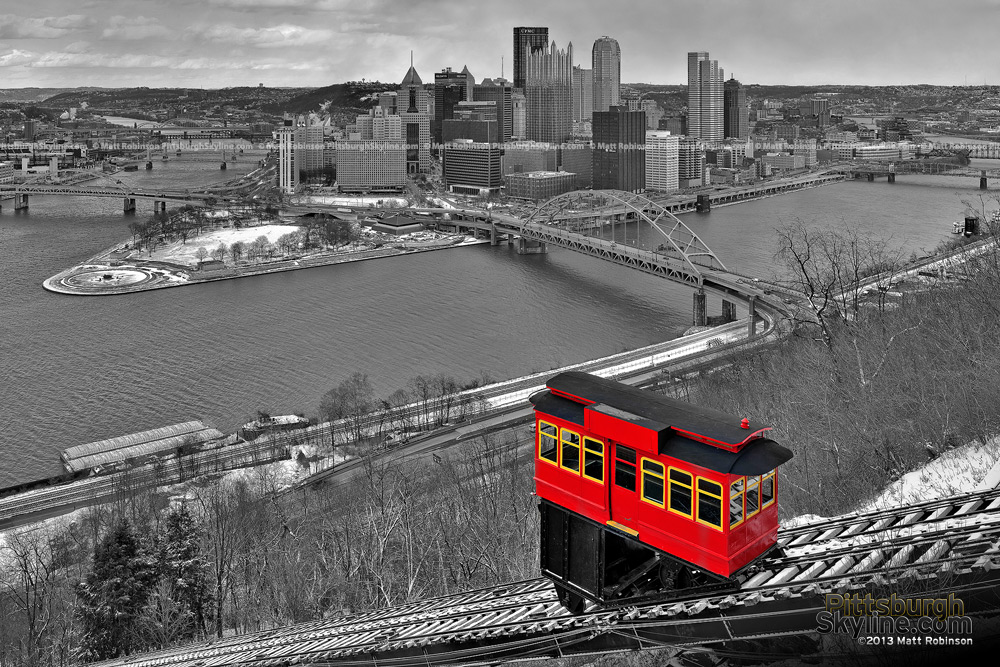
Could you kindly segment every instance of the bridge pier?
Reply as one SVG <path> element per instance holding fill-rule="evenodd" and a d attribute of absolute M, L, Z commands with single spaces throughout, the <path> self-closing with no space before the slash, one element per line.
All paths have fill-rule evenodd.
<path fill-rule="evenodd" d="M 694 293 L 693 304 L 693 326 L 707 326 L 707 296 L 703 289 L 699 289 Z"/>
<path fill-rule="evenodd" d="M 154 200 L 154 213 L 165 213 L 167 208 L 166 201 L 162 201 Z"/>
<path fill-rule="evenodd" d="M 722 318 L 724 323 L 729 323 L 736 320 L 736 307 L 734 303 L 723 298 L 722 305 Z"/>
<path fill-rule="evenodd" d="M 490 246 L 498 246 L 500 242 L 499 240 L 499 236 L 496 230 L 495 226 L 492 226 L 489 233 L 490 235 Z"/>
<path fill-rule="evenodd" d="M 28 207 L 28 194 L 24 193 L 14 193 L 14 209 L 15 211 L 29 208 Z"/>
<path fill-rule="evenodd" d="M 126 197 L 123 203 L 123 213 L 136 212 L 136 201 L 134 198 L 130 198 Z"/>
<path fill-rule="evenodd" d="M 754 338 L 756 334 L 756 295 L 750 295 L 748 302 L 748 330 L 747 335 L 748 339 Z"/>
<path fill-rule="evenodd" d="M 710 212 L 711 208 L 711 200 L 710 195 L 706 194 L 698 194 L 696 201 L 696 211 L 700 213 L 705 212 Z"/>
<path fill-rule="evenodd" d="M 891 172 L 887 174 L 888 178 L 888 183 L 895 183 L 896 178 L 896 174 Z"/>
<path fill-rule="evenodd" d="M 980 180 L 979 189 L 984 190 L 988 189 L 988 185 L 987 180 L 986 171 L 982 169 Z"/>
<path fill-rule="evenodd" d="M 874 182 L 875 178 L 875 174 L 870 172 L 870 173 L 867 174 L 867 180 L 870 182 Z"/>
<path fill-rule="evenodd" d="M 531 240 L 522 237 L 518 239 L 517 252 L 519 254 L 547 254 L 547 247 L 545 243 L 541 241 Z"/>

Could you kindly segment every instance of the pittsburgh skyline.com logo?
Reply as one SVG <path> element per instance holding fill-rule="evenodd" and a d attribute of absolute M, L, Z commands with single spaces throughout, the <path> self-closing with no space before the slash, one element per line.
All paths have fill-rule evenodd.
<path fill-rule="evenodd" d="M 951 594 L 944 598 L 902 597 L 894 593 L 886 597 L 873 597 L 871 593 L 859 594 L 825 594 L 824 609 L 816 614 L 817 630 L 822 635 L 848 635 L 861 645 L 910 646 L 972 646 L 972 618 L 965 615 L 964 602 Z"/>

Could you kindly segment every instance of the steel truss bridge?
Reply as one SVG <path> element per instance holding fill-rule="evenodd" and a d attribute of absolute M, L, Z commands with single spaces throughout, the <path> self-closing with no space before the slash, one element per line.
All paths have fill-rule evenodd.
<path fill-rule="evenodd" d="M 387 667 L 470 663 L 491 664 L 512 660 L 668 647 L 677 654 L 709 648 L 746 652 L 746 641 L 816 634 L 818 612 L 825 610 L 825 594 L 897 593 L 900 597 L 946 598 L 950 592 L 963 603 L 965 616 L 996 614 L 1000 581 L 1000 490 L 988 490 L 897 508 L 846 515 L 780 530 L 777 538 L 783 554 L 762 558 L 757 571 L 740 588 L 619 608 L 591 608 L 580 616 L 569 615 L 558 603 L 553 585 L 545 579 L 523 581 L 340 618 L 333 618 L 109 661 L 102 665 L 181 667 L 328 665 Z"/>
<path fill-rule="evenodd" d="M 711 291 L 723 297 L 723 315 L 728 319 L 735 319 L 735 305 L 725 299 L 730 298 L 747 302 L 752 326 L 757 301 L 771 292 L 757 281 L 732 273 L 698 235 L 666 208 L 642 195 L 612 190 L 570 192 L 553 198 L 541 204 L 525 218 L 487 211 L 458 209 L 425 209 L 421 211 L 437 217 L 439 226 L 487 233 L 495 245 L 504 237 L 511 243 L 517 238 L 518 251 L 524 253 L 542 252 L 550 244 L 635 269 L 695 288 L 694 323 L 706 324 L 705 291 Z M 789 310 L 780 299 L 771 299 L 770 307 L 779 312 Z"/>
<path fill-rule="evenodd" d="M 551 244 L 633 268 L 694 287 L 715 287 L 713 280 L 732 275 L 709 247 L 682 221 L 662 206 L 642 195 L 612 190 L 568 192 L 542 203 L 525 218 L 479 210 L 453 209 L 421 209 L 438 217 L 438 225 L 487 232 L 495 243 L 501 238 L 520 239 L 519 252 L 544 252 L 545 244 Z"/>

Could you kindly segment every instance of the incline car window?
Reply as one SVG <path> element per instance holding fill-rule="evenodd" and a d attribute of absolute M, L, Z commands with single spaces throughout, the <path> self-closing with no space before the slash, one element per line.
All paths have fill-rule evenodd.
<path fill-rule="evenodd" d="M 580 436 L 574 432 L 562 428 L 562 445 L 561 464 L 563 468 L 579 473 L 580 468 Z"/>
<path fill-rule="evenodd" d="M 685 472 L 671 467 L 669 472 L 670 484 L 670 496 L 669 509 L 675 512 L 691 518 L 693 513 L 692 510 L 692 478 L 691 474 Z"/>
<path fill-rule="evenodd" d="M 642 499 L 662 507 L 664 506 L 664 465 L 647 459 L 642 459 Z"/>
<path fill-rule="evenodd" d="M 697 521 L 721 529 L 722 525 L 722 486 L 715 482 L 699 477 L 697 481 L 698 499 Z"/>
<path fill-rule="evenodd" d="M 604 476 L 604 443 L 590 438 L 584 438 L 584 463 L 583 476 L 603 484 Z"/>
<path fill-rule="evenodd" d="M 759 502 L 759 477 L 748 477 L 747 482 L 746 499 L 745 503 L 746 507 L 746 517 L 749 518 L 753 516 L 758 512 L 760 507 Z"/>
<path fill-rule="evenodd" d="M 775 501 L 775 487 L 776 471 L 773 470 L 762 477 L 760 489 L 761 497 L 761 507 L 763 508 L 768 506 Z"/>
<path fill-rule="evenodd" d="M 730 528 L 735 527 L 743 521 L 744 511 L 743 502 L 745 487 L 745 480 L 742 478 L 731 483 L 729 504 L 730 512 Z"/>
<path fill-rule="evenodd" d="M 540 421 L 538 429 L 538 437 L 539 457 L 552 463 L 557 463 L 558 459 L 557 432 L 557 427 L 551 424 Z"/>
<path fill-rule="evenodd" d="M 615 485 L 634 492 L 636 488 L 636 469 L 635 465 L 636 459 L 636 451 L 630 448 L 619 445 L 616 448 L 615 477 Z"/>

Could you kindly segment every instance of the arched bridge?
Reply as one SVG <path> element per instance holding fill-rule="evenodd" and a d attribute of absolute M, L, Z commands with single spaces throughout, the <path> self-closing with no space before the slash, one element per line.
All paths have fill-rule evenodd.
<path fill-rule="evenodd" d="M 664 208 L 642 195 L 614 190 L 570 192 L 546 201 L 517 227 L 521 239 L 553 244 L 665 277 L 669 279 L 699 287 L 704 285 L 705 271 L 726 271 L 725 266 L 704 242 L 682 221 Z M 497 219 L 498 228 L 505 228 L 511 223 Z"/>
<path fill-rule="evenodd" d="M 682 221 L 663 207 L 643 195 L 613 190 L 567 192 L 542 203 L 525 218 L 489 211 L 465 209 L 425 209 L 418 211 L 439 217 L 439 225 L 488 233 L 495 246 L 504 236 L 512 244 L 516 238 L 520 254 L 545 253 L 547 245 L 551 244 L 655 275 L 695 288 L 693 321 L 697 326 L 707 323 L 706 289 L 723 296 L 723 319 L 735 320 L 735 306 L 730 299 L 744 301 L 748 306 L 752 323 L 757 300 L 768 294 L 757 282 L 731 273 L 702 239 Z"/>

